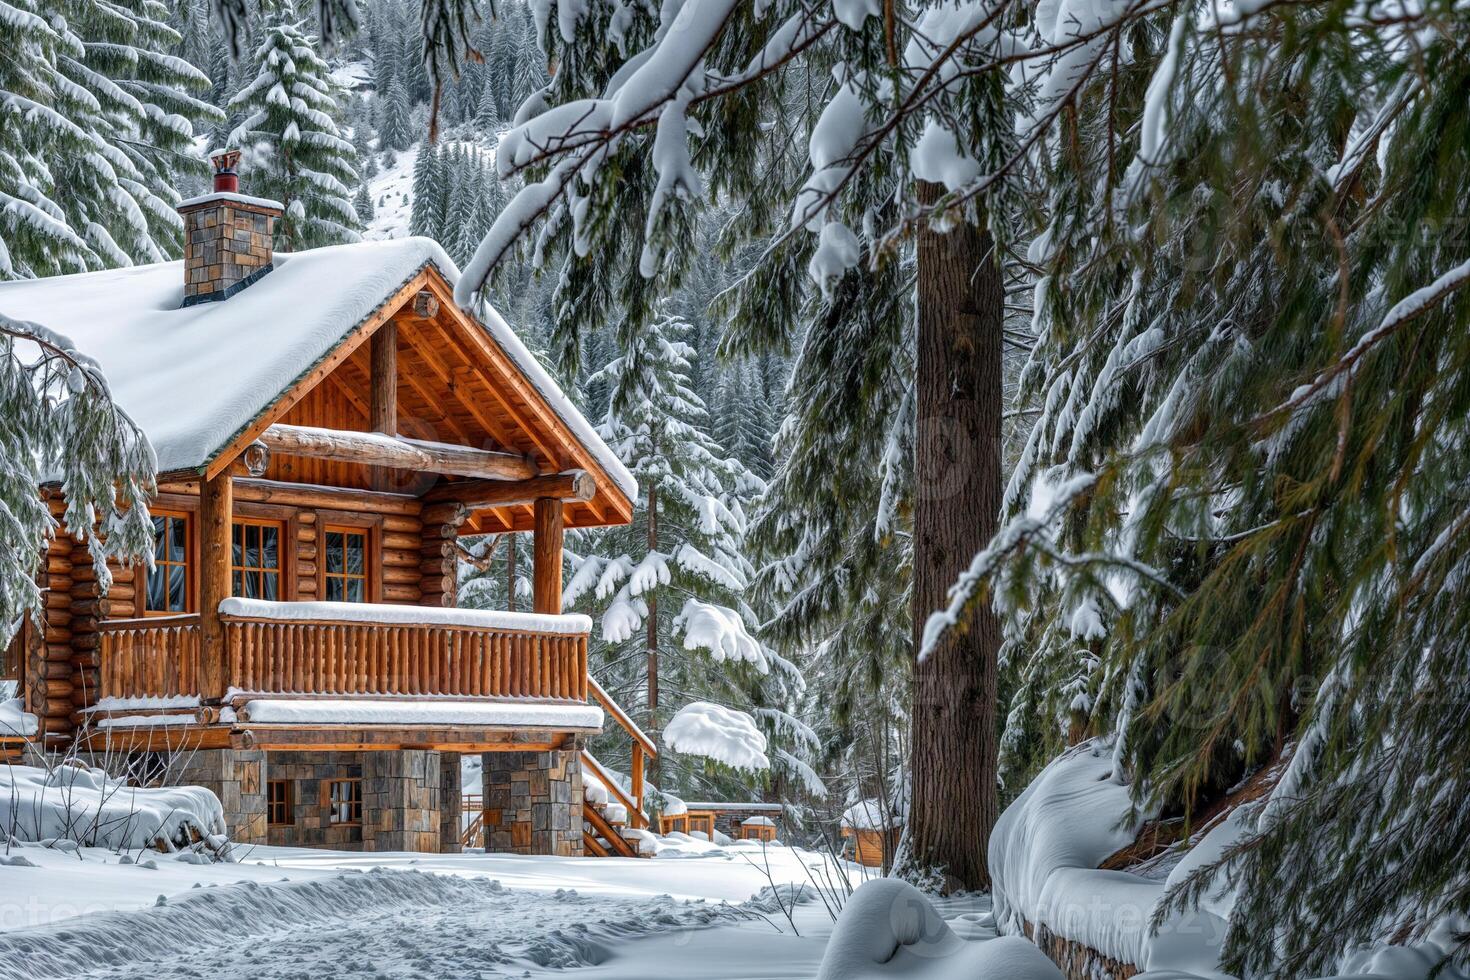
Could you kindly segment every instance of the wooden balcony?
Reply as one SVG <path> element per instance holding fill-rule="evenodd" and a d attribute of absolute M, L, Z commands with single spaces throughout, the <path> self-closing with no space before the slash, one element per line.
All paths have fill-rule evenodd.
<path fill-rule="evenodd" d="M 588 697 L 587 635 L 579 618 L 528 614 L 496 614 L 383 605 L 323 610 L 340 604 L 296 604 L 235 601 L 248 611 L 232 614 L 229 601 L 221 608 L 224 644 L 222 654 L 228 703 L 263 697 L 508 699 L 584 703 Z M 100 624 L 100 698 L 159 700 L 199 696 L 204 645 L 198 614 L 108 621 Z"/>

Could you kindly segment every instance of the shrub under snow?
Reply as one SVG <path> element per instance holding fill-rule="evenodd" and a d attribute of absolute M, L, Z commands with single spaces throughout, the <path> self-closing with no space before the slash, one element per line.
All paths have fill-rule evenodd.
<path fill-rule="evenodd" d="M 225 847 L 226 826 L 221 802 L 210 790 L 195 786 L 147 788 L 129 786 L 125 781 L 109 777 L 102 770 L 62 764 L 53 769 L 24 766 L 0 767 L 0 830 L 22 841 L 70 841 L 81 845 L 123 849 L 159 846 L 170 849 L 205 840 L 217 850 Z"/>

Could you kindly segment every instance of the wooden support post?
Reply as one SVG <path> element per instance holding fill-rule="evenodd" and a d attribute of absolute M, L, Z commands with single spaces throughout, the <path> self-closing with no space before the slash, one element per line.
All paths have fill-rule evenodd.
<path fill-rule="evenodd" d="M 214 478 L 201 481 L 199 508 L 200 577 L 199 582 L 201 640 L 200 675 L 200 695 L 207 700 L 221 700 L 227 690 L 225 633 L 218 609 L 220 602 L 231 595 L 233 480 L 228 469 Z"/>
<path fill-rule="evenodd" d="M 536 499 L 534 507 L 533 568 L 533 604 L 535 613 L 560 614 L 562 601 L 562 574 L 564 529 L 562 500 L 544 497 Z"/>
<path fill-rule="evenodd" d="M 370 347 L 371 360 L 370 375 L 370 423 L 372 430 L 389 435 L 397 435 L 397 324 L 390 320 L 381 325 L 371 338 Z"/>
<path fill-rule="evenodd" d="M 632 746 L 631 763 L 631 796 L 635 806 L 634 811 L 628 815 L 633 829 L 641 829 L 645 823 L 643 795 L 644 791 L 644 754 L 642 745 L 635 740 Z"/>

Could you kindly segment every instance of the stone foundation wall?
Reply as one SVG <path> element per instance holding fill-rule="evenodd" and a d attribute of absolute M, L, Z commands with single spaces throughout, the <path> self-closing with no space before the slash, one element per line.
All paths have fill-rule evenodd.
<path fill-rule="evenodd" d="M 265 781 L 266 753 L 258 750 L 211 749 L 185 753 L 181 760 L 173 760 L 168 773 L 168 781 L 175 785 L 198 785 L 210 789 L 221 801 L 232 840 L 239 844 L 264 844 L 268 842 Z"/>
<path fill-rule="evenodd" d="M 423 750 L 404 751 L 363 753 L 363 844 L 365 850 L 438 852 L 441 844 L 441 778 L 440 753 Z"/>
<path fill-rule="evenodd" d="M 487 848 L 489 852 L 573 856 L 583 856 L 582 831 L 583 787 L 579 751 L 575 745 L 569 749 L 546 752 L 490 752 L 483 755 L 485 821 Z"/>
<path fill-rule="evenodd" d="M 360 779 L 363 775 L 363 754 L 350 752 L 273 752 L 268 756 L 267 780 L 287 779 L 292 785 L 293 823 L 269 826 L 269 844 L 281 846 L 312 846 L 346 850 L 362 850 L 364 842 L 364 827 L 358 824 L 332 824 L 328 802 L 329 784 L 334 779 Z M 367 787 L 364 786 L 364 822 L 367 818 Z"/>

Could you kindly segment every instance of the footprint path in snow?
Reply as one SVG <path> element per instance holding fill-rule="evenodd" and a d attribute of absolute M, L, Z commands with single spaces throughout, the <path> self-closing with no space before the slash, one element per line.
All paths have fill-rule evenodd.
<path fill-rule="evenodd" d="M 377 871 L 261 886 L 251 883 L 203 888 L 142 911 L 106 913 L 57 926 L 0 934 L 0 977 L 73 977 L 91 980 L 132 980 L 141 976 L 161 978 L 315 980 L 323 976 L 428 980 L 519 977 L 534 969 L 591 966 L 606 960 L 610 946 L 641 936 L 728 921 L 737 915 L 726 906 L 676 901 L 666 896 L 651 899 L 505 890 L 496 882 L 417 873 Z"/>

